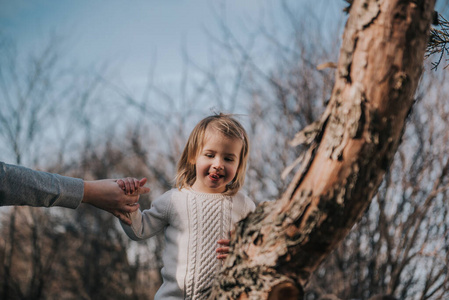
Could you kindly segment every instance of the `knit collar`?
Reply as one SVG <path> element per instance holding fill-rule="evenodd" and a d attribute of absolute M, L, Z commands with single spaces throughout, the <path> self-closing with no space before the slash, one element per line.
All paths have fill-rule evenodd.
<path fill-rule="evenodd" d="M 208 193 L 200 192 L 196 191 L 191 188 L 185 188 L 183 189 L 190 193 L 201 198 L 216 199 L 221 199 L 229 197 L 221 193 Z"/>

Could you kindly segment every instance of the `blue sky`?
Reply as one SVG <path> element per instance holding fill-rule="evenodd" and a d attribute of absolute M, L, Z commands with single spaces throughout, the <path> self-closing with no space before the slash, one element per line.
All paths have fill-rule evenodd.
<path fill-rule="evenodd" d="M 0 0 L 0 31 L 14 38 L 23 54 L 40 47 L 52 32 L 65 38 L 70 51 L 64 55 L 82 66 L 88 66 L 105 62 L 113 65 L 125 82 L 138 81 L 147 76 L 150 66 L 155 63 L 155 75 L 161 78 L 171 78 L 182 72 L 182 48 L 184 47 L 196 61 L 207 60 L 208 44 L 204 29 L 216 32 L 217 22 L 214 12 L 224 7 L 228 24 L 239 34 L 243 24 L 253 19 L 255 23 L 264 10 L 266 15 L 275 6 L 279 6 L 280 0 L 94 0 Z M 296 3 L 295 7 L 304 11 L 312 10 L 320 21 L 333 26 L 335 20 L 341 18 L 343 14 L 341 10 L 346 5 L 344 0 L 284 0 L 289 3 Z M 447 8 L 449 0 L 440 1 Z"/>
<path fill-rule="evenodd" d="M 152 63 L 156 62 L 155 73 L 162 78 L 176 76 L 182 68 L 182 58 L 181 51 L 183 47 L 196 59 L 200 61 L 207 56 L 207 46 L 205 28 L 213 32 L 217 24 L 213 12 L 224 8 L 230 26 L 239 27 L 240 23 L 256 17 L 264 8 L 269 10 L 273 2 L 268 0 L 138 0 L 131 1 L 118 0 L 33 0 L 0 0 L 0 29 L 15 39 L 20 50 L 26 52 L 38 47 L 52 32 L 65 38 L 69 46 L 68 57 L 82 65 L 90 65 L 103 62 L 111 63 L 116 66 L 126 83 L 146 76 Z M 312 6 L 320 9 L 337 10 L 340 14 L 343 1 L 332 1 L 332 5 L 327 1 L 314 1 Z"/>
<path fill-rule="evenodd" d="M 181 64 L 181 48 L 185 47 L 197 57 L 205 55 L 206 50 L 204 28 L 212 28 L 215 24 L 213 12 L 221 1 L 194 0 L 138 0 L 134 1 L 114 0 L 103 1 L 97 0 L 81 0 L 77 1 L 61 0 L 38 0 L 34 1 L 16 0 L 0 0 L 0 24 L 2 31 L 11 36 L 18 42 L 19 48 L 25 52 L 39 46 L 53 31 L 67 39 L 70 46 L 69 56 L 82 64 L 89 64 L 103 60 L 119 64 L 125 76 L 131 76 L 141 73 L 146 73 L 151 60 L 156 60 L 156 68 L 164 77 L 178 72 Z M 258 0 L 227 0 L 225 5 L 230 14 L 242 17 L 247 13 L 256 10 L 260 5 Z"/>

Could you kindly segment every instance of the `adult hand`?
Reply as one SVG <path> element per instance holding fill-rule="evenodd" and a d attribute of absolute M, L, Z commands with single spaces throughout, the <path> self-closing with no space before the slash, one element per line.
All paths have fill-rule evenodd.
<path fill-rule="evenodd" d="M 84 193 L 82 201 L 83 203 L 87 203 L 111 213 L 125 223 L 131 226 L 131 220 L 127 214 L 136 211 L 139 207 L 138 201 L 139 199 L 139 195 L 148 193 L 150 189 L 142 186 L 146 183 L 146 180 L 142 181 L 143 183 L 138 189 L 137 193 L 130 195 L 125 195 L 124 191 L 120 188 L 115 179 L 104 179 L 106 180 L 84 181 Z"/>

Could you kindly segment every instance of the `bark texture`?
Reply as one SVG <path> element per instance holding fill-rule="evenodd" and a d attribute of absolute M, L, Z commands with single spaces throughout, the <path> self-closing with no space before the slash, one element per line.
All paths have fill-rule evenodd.
<path fill-rule="evenodd" d="M 266 202 L 259 206 L 256 211 L 240 223 L 232 238 L 231 252 L 211 292 L 210 299 L 303 299 L 303 289 L 311 274 L 323 260 L 347 234 L 368 206 L 390 164 L 400 142 L 405 123 L 414 101 L 413 97 L 422 71 L 422 66 L 435 0 L 355 0 L 352 5 L 349 18 L 346 25 L 336 75 L 336 80 L 331 99 L 321 119 L 307 127 L 296 136 L 292 144 L 309 144 L 309 149 L 301 160 L 301 165 L 283 197 L 275 202 Z"/>

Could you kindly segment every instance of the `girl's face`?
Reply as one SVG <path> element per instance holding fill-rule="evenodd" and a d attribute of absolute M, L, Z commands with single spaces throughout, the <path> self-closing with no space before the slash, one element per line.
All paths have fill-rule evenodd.
<path fill-rule="evenodd" d="M 240 160 L 240 155 L 243 144 L 240 140 L 227 137 L 215 129 L 206 129 L 204 144 L 197 157 L 195 162 L 196 170 L 196 179 L 192 187 L 192 189 L 198 192 L 209 193 L 222 193 L 226 191 L 226 185 L 232 181 L 236 175 Z"/>

